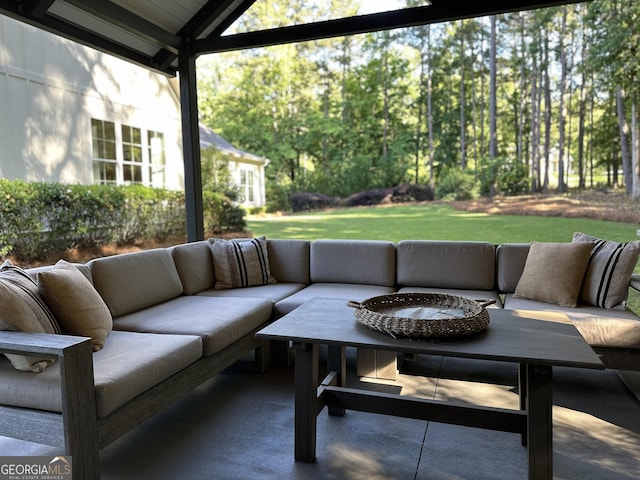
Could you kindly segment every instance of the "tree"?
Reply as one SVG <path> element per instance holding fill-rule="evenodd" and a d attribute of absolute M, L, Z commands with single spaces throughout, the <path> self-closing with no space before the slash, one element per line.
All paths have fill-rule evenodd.
<path fill-rule="evenodd" d="M 491 23 L 490 48 L 490 99 L 489 114 L 490 118 L 489 149 L 489 158 L 496 158 L 498 154 L 497 145 L 497 97 L 496 99 L 497 86 L 497 29 L 496 25 L 497 21 L 497 17 L 494 15 L 490 16 Z"/>

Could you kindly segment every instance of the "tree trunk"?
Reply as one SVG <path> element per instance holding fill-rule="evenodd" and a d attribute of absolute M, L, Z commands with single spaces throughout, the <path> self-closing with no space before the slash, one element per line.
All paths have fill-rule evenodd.
<path fill-rule="evenodd" d="M 616 94 L 616 102 L 620 141 L 621 147 L 622 165 L 626 190 L 627 194 L 632 194 L 633 180 L 633 175 L 631 155 L 629 143 L 629 126 L 626 119 L 625 98 L 625 94 L 623 88 L 618 88 Z"/>
<path fill-rule="evenodd" d="M 539 95 L 538 88 L 538 83 L 537 60 L 536 55 L 533 55 L 533 62 L 531 76 L 531 162 L 531 192 L 534 193 L 538 191 L 539 187 L 540 172 L 539 165 L 539 143 L 540 138 L 539 133 L 540 126 L 538 110 L 539 108 L 539 103 L 538 99 Z"/>
<path fill-rule="evenodd" d="M 519 94 L 518 110 L 519 108 L 518 120 L 517 155 L 517 159 L 520 163 L 525 161 L 524 134 L 525 112 L 525 67 L 526 63 L 525 58 L 525 42 L 524 19 L 522 12 L 520 12 L 519 15 L 520 41 L 520 52 L 521 56 L 520 63 Z"/>
<path fill-rule="evenodd" d="M 559 49 L 560 57 L 561 70 L 559 107 L 559 129 L 558 152 L 558 163 L 557 190 L 560 194 L 566 191 L 564 179 L 565 172 L 564 165 L 565 133 L 566 125 L 565 96 L 567 73 L 567 58 L 564 40 L 566 34 L 567 22 L 567 7 L 563 6 L 562 20 Z"/>
<path fill-rule="evenodd" d="M 429 147 L 429 152 L 428 156 L 429 160 L 429 185 L 433 192 L 435 186 L 434 169 L 434 149 L 433 126 L 432 103 L 432 83 L 431 50 L 431 26 L 427 24 L 427 62 L 428 78 L 427 83 L 427 117 L 428 125 Z"/>
<path fill-rule="evenodd" d="M 634 99 L 631 106 L 632 112 L 632 124 L 631 128 L 632 138 L 632 163 L 633 167 L 632 190 L 632 199 L 637 200 L 640 198 L 640 140 L 638 120 L 638 114 L 635 99 Z"/>
<path fill-rule="evenodd" d="M 477 97 L 474 64 L 475 66 L 475 52 L 474 43 L 473 39 L 470 43 L 470 57 L 472 60 L 470 66 L 471 98 L 472 106 L 472 129 L 473 155 L 476 171 L 478 167 L 478 145 L 477 126 L 478 122 L 477 105 Z"/>
<path fill-rule="evenodd" d="M 419 53 L 420 57 L 419 90 L 417 102 L 418 106 L 416 128 L 415 151 L 414 180 L 415 185 L 419 183 L 419 178 L 420 162 L 422 146 L 422 125 L 424 114 L 424 108 L 423 103 L 425 99 L 424 91 L 425 87 L 425 37 L 421 28 L 420 30 L 420 49 Z"/>
<path fill-rule="evenodd" d="M 497 18 L 495 14 L 490 17 L 491 25 L 490 52 L 490 102 L 489 109 L 490 121 L 489 158 L 495 158 L 498 156 L 497 147 L 497 105 L 496 90 L 497 82 L 496 78 L 497 72 L 496 58 L 497 42 L 497 37 L 496 26 Z"/>
<path fill-rule="evenodd" d="M 549 52 L 548 35 L 545 31 L 544 54 L 544 120 L 545 128 L 544 151 L 544 175 L 542 188 L 544 192 L 547 192 L 549 188 L 550 150 L 551 120 L 551 92 L 549 70 Z"/>
<path fill-rule="evenodd" d="M 466 137 L 465 130 L 466 132 L 465 117 L 465 68 L 464 53 L 465 43 L 464 20 L 461 21 L 460 36 L 460 165 L 463 170 L 465 170 L 467 166 L 466 149 Z"/>
<path fill-rule="evenodd" d="M 579 104 L 578 127 L 578 160 L 579 188 L 585 188 L 584 150 L 585 123 L 586 89 L 586 69 L 582 69 L 581 82 L 579 93 Z M 586 42 L 583 42 L 582 54 L 582 58 L 585 58 L 586 52 Z"/>

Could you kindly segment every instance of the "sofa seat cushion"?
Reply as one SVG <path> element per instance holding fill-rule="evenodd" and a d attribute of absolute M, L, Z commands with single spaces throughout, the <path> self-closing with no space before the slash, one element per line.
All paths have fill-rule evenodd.
<path fill-rule="evenodd" d="M 183 293 L 183 287 L 170 250 L 162 248 L 154 249 L 94 259 L 89 262 L 95 288 L 104 300 L 114 318 L 158 304 L 177 297 Z"/>
<path fill-rule="evenodd" d="M 337 298 L 347 300 L 362 301 L 374 296 L 387 294 L 395 291 L 393 287 L 370 285 L 339 283 L 315 283 L 276 303 L 275 308 L 275 316 L 278 318 L 290 312 L 299 306 L 312 298 L 318 297 Z"/>
<path fill-rule="evenodd" d="M 398 290 L 398 293 L 434 293 L 456 295 L 471 299 L 480 300 L 492 300 L 496 302 L 488 306 L 488 308 L 502 308 L 503 304 L 500 296 L 496 291 L 490 290 L 473 290 L 461 289 L 439 288 L 409 287 L 403 287 Z"/>
<path fill-rule="evenodd" d="M 564 307 L 539 301 L 517 298 L 510 294 L 505 294 L 504 306 L 509 309 L 543 311 L 555 311 L 565 313 L 570 321 L 574 324 L 583 337 L 591 346 L 598 347 L 633 348 L 640 348 L 640 320 L 635 313 L 629 310 L 613 309 L 607 309 L 585 305 L 580 305 L 576 308 L 570 307 Z"/>
<path fill-rule="evenodd" d="M 222 297 L 212 297 L 196 295 L 179 297 L 170 301 L 119 318 L 114 321 L 114 330 L 121 330 L 178 335 L 196 335 L 202 338 L 204 355 L 209 356 L 221 350 L 270 320 L 273 310 L 273 303 L 267 300 L 254 298 Z"/>
<path fill-rule="evenodd" d="M 240 288 L 226 289 L 208 289 L 200 292 L 196 295 L 204 296 L 221 297 L 256 298 L 265 299 L 275 303 L 301 290 L 307 286 L 306 284 L 296 283 L 278 283 L 274 284 Z"/>
<path fill-rule="evenodd" d="M 310 282 L 310 241 L 298 239 L 267 239 L 267 245 L 269 262 L 271 273 L 279 282 L 286 283 L 300 283 L 308 285 Z"/>
<path fill-rule="evenodd" d="M 183 286 L 184 294 L 191 295 L 213 287 L 215 280 L 211 252 L 208 241 L 203 240 L 179 245 L 169 248 L 172 254 L 176 268 Z"/>
<path fill-rule="evenodd" d="M 312 242 L 310 248 L 310 278 L 312 283 L 337 283 L 371 285 L 396 286 L 396 247 L 392 242 L 372 240 L 343 240 L 321 239 Z"/>
<path fill-rule="evenodd" d="M 107 338 L 103 349 L 93 354 L 94 379 L 96 394 L 97 417 L 103 417 L 111 413 L 128 401 L 197 361 L 202 355 L 202 342 L 200 337 L 185 335 L 164 335 L 118 331 L 113 331 Z M 39 374 L 17 371 L 10 366 L 9 362 L 2 360 L 0 364 L 0 375 L 3 380 L 0 384 L 0 404 L 58 412 L 62 410 L 60 391 L 59 367 L 54 366 Z"/>
<path fill-rule="evenodd" d="M 495 288 L 495 282 L 496 248 L 494 244 L 478 241 L 403 240 L 397 243 L 397 284 L 402 287 L 430 287 L 456 289 L 485 290 L 491 290 Z"/>

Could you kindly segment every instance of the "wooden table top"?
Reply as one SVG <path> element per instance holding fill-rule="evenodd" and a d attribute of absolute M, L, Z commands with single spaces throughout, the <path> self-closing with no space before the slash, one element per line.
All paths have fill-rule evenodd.
<path fill-rule="evenodd" d="M 353 309 L 347 306 L 345 300 L 328 298 L 314 298 L 266 327 L 256 334 L 259 338 L 307 343 L 360 347 L 401 352 L 501 361 L 530 364 L 604 369 L 602 362 L 572 324 L 561 314 L 550 314 L 542 312 L 488 308 L 490 323 L 486 330 L 472 336 L 447 339 L 397 339 L 385 333 L 374 331 L 356 321 Z"/>

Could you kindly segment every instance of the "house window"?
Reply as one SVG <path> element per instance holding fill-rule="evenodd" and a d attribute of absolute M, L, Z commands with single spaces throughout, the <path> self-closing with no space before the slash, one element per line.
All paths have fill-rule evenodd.
<path fill-rule="evenodd" d="M 251 203 L 255 203 L 254 190 L 254 173 L 252 170 L 242 169 L 240 171 L 240 181 L 241 197 L 244 202 Z"/>
<path fill-rule="evenodd" d="M 117 176 L 116 172 L 117 168 L 115 123 L 109 122 L 93 119 L 91 120 L 93 147 L 93 162 L 94 182 L 101 184 L 117 184 Z"/>
<path fill-rule="evenodd" d="M 142 172 L 142 145 L 141 130 L 127 125 L 121 125 L 122 135 L 123 167 L 123 181 L 127 184 L 135 183 L 139 184 L 143 183 Z"/>
<path fill-rule="evenodd" d="M 166 160 L 165 153 L 164 134 L 160 132 L 148 131 L 148 136 L 149 180 L 152 186 L 164 186 L 165 182 Z"/>
<path fill-rule="evenodd" d="M 94 183 L 103 184 L 140 184 L 163 188 L 166 184 L 165 170 L 166 166 L 166 157 L 164 137 L 163 133 L 151 130 L 147 131 L 128 125 L 91 118 L 93 152 L 92 152 Z"/>

